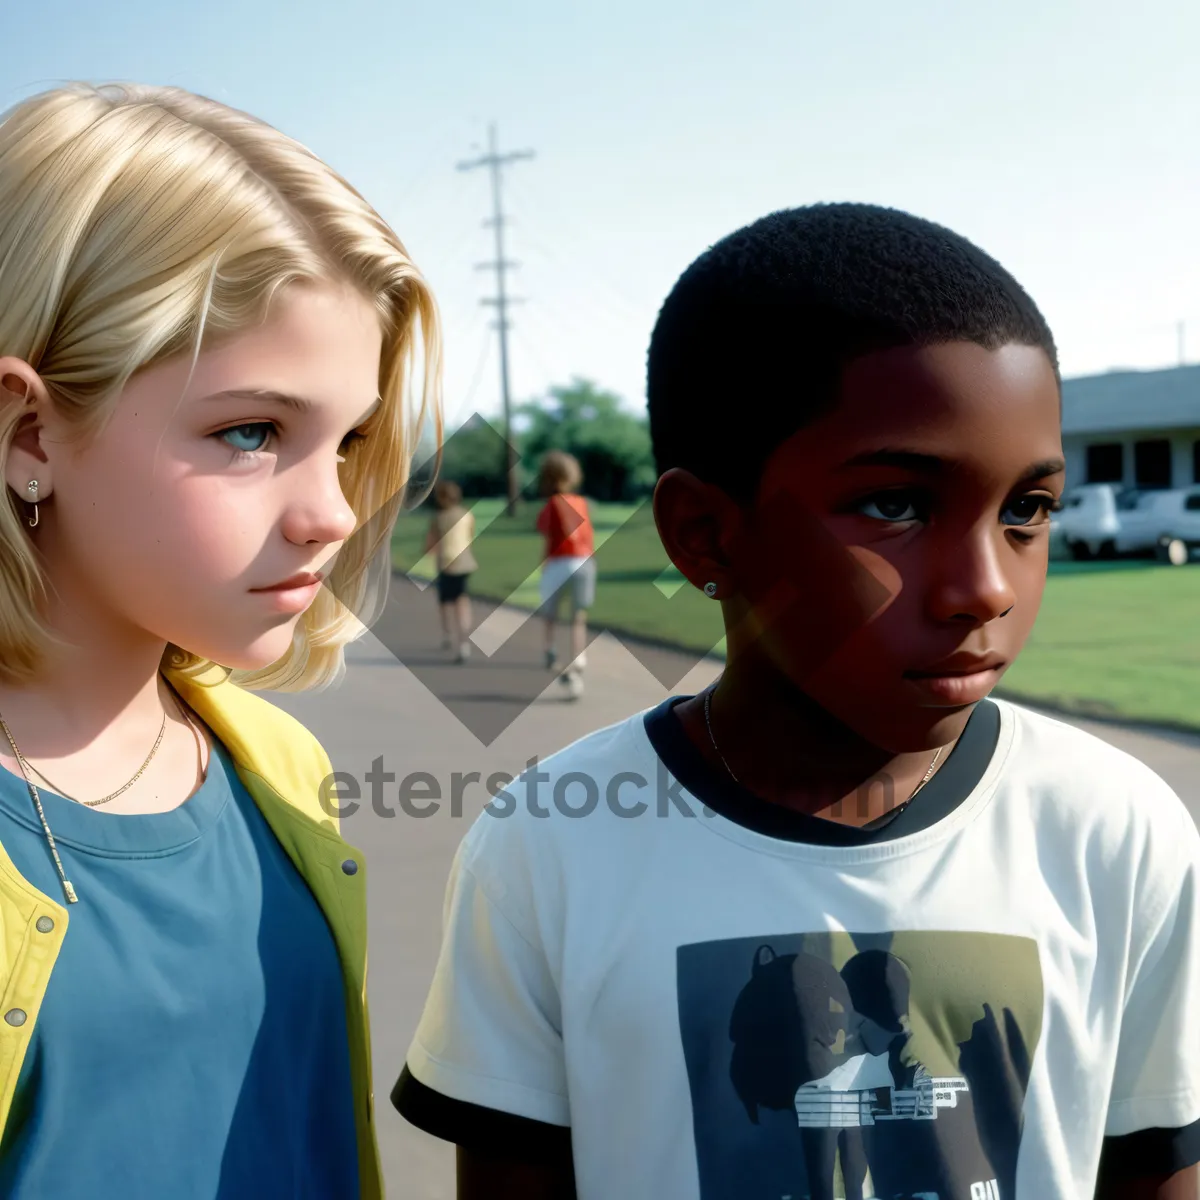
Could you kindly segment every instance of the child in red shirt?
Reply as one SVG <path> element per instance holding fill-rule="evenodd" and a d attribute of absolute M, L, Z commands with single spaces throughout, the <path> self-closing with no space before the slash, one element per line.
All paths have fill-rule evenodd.
<path fill-rule="evenodd" d="M 557 618 L 563 596 L 569 592 L 571 599 L 571 656 L 567 669 L 559 679 L 574 699 L 583 693 L 582 672 L 586 665 L 586 612 L 594 604 L 595 587 L 594 536 L 587 501 L 577 490 L 583 481 L 579 462 L 571 455 L 561 451 L 551 451 L 543 459 L 540 472 L 540 491 L 548 499 L 537 520 L 537 528 L 546 541 L 540 582 L 541 610 L 545 621 L 546 642 L 545 655 L 547 669 L 554 669 L 557 661 Z"/>

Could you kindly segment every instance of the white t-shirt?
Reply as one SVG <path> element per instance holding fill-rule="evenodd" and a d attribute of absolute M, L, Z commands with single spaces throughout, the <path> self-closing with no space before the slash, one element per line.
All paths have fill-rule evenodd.
<path fill-rule="evenodd" d="M 1104 1141 L 1145 1172 L 1200 1157 L 1200 835 L 1179 798 L 1143 763 L 1074 727 L 1000 700 L 978 705 L 958 746 L 916 800 L 880 830 L 861 832 L 755 801 L 706 767 L 666 704 L 575 742 L 501 793 L 466 834 L 447 889 L 444 943 L 428 1002 L 392 1100 L 409 1121 L 469 1145 L 490 1114 L 509 1114 L 505 1139 L 546 1126 L 568 1127 L 580 1200 L 744 1200 L 856 1195 L 915 1196 L 952 1200 L 1072 1200 L 1092 1196 Z M 867 1017 L 893 1042 L 865 1064 L 854 1031 Z M 810 1102 L 813 1083 L 840 1091 L 824 1120 Z"/>

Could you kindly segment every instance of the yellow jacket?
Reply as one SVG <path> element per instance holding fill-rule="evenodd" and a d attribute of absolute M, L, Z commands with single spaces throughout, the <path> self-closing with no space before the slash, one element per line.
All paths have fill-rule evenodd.
<path fill-rule="evenodd" d="M 366 982 L 367 956 L 366 873 L 363 855 L 340 838 L 338 820 L 321 809 L 318 787 L 333 770 L 320 744 L 299 722 L 264 699 L 224 681 L 212 684 L 171 676 L 172 683 L 228 750 L 239 776 L 322 908 L 335 940 L 343 968 L 362 1200 L 381 1200 L 384 1192 L 375 1132 Z M 0 1133 L 6 1124 L 23 1059 L 33 1034 L 42 1000 L 69 924 L 69 910 L 25 881 L 0 845 L 0 1013 L 23 1012 L 26 1018 L 19 1024 L 0 1020 Z"/>

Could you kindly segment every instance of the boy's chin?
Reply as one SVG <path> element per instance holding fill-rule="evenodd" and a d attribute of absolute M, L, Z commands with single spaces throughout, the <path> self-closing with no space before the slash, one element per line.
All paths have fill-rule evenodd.
<path fill-rule="evenodd" d="M 976 706 L 972 704 L 965 707 L 952 709 L 938 708 L 919 708 L 905 714 L 906 720 L 897 720 L 872 740 L 878 745 L 896 754 L 932 751 L 957 739 L 963 732 Z"/>
<path fill-rule="evenodd" d="M 881 695 L 877 705 L 863 705 L 860 697 L 826 696 L 813 696 L 819 706 L 869 744 L 896 755 L 932 751 L 957 739 L 965 728 L 975 708 L 975 703 L 965 707 L 945 708 L 924 707 L 895 697 L 891 703 Z"/>

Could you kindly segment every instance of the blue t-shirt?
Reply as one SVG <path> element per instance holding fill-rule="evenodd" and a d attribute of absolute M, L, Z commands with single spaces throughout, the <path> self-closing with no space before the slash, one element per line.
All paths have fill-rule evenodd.
<path fill-rule="evenodd" d="M 224 748 L 216 746 L 202 788 L 176 811 L 144 815 L 108 814 L 38 789 L 65 869 L 79 897 L 34 1030 L 0 1151 L 0 1194 L 12 1200 L 90 1200 L 107 1195 L 128 1200 L 348 1200 L 358 1195 L 357 1155 L 345 1004 L 339 956 L 324 914 L 239 779 Z M 25 879 L 61 903 L 61 884 L 25 781 L 0 768 L 0 841 Z"/>

